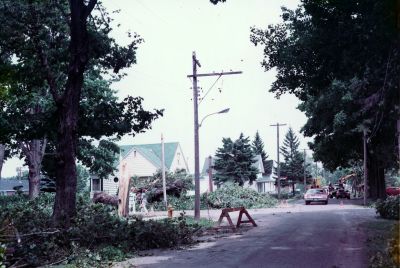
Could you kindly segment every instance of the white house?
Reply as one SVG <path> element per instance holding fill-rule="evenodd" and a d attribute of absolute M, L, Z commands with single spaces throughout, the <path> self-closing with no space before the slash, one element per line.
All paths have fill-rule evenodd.
<path fill-rule="evenodd" d="M 162 166 L 161 143 L 154 144 L 126 145 L 120 146 L 120 160 L 115 163 L 115 166 L 119 169 L 116 173 L 117 176 L 111 176 L 107 179 L 101 179 L 94 175 L 91 178 L 91 192 L 103 191 L 111 195 L 116 195 L 118 188 L 118 177 L 121 175 L 119 170 L 122 162 L 126 164 L 126 172 L 129 177 L 147 178 L 153 176 Z M 189 171 L 187 163 L 180 145 L 178 142 L 172 142 L 168 143 L 164 143 L 165 161 L 164 165 L 166 171 L 172 172 L 178 169 L 183 169 Z"/>
<path fill-rule="evenodd" d="M 253 163 L 253 167 L 257 168 L 258 172 L 257 175 L 257 179 L 251 185 L 247 182 L 245 182 L 244 186 L 255 190 L 259 192 L 275 192 L 275 179 L 272 178 L 272 174 L 264 175 L 264 168 L 262 160 L 261 155 L 256 155 L 254 158 L 255 162 Z M 209 191 L 209 176 L 210 178 L 209 170 L 210 162 L 213 167 L 214 163 L 214 157 L 207 157 L 204 162 L 203 168 L 201 173 L 200 184 L 200 192 L 203 193 Z M 211 176 L 214 177 L 216 172 L 212 167 L 211 172 Z M 213 189 L 217 189 L 217 187 L 212 179 Z"/>

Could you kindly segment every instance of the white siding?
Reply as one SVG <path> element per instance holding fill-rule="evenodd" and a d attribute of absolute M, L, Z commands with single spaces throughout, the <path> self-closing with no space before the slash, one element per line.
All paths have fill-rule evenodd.
<path fill-rule="evenodd" d="M 145 177 L 152 176 L 157 171 L 157 167 L 155 166 L 137 150 L 135 154 L 135 150 L 134 149 L 129 152 L 129 154 L 122 160 L 127 163 L 126 170 L 127 174 L 126 175 L 130 177 L 132 176 Z"/>
<path fill-rule="evenodd" d="M 134 148 L 122 161 L 127 163 L 126 168 L 126 176 L 130 177 L 135 176 L 141 177 L 146 176 L 144 177 L 152 176 L 158 169 L 138 151 L 135 152 Z M 110 176 L 110 178 L 103 180 L 103 191 L 111 195 L 116 195 L 118 190 L 119 183 L 114 181 L 114 176 Z M 116 177 L 119 177 L 123 174 L 120 174 Z"/>
<path fill-rule="evenodd" d="M 246 181 L 243 186 L 243 187 L 252 189 L 256 191 L 257 191 L 257 182 L 255 181 L 254 180 L 252 185 L 250 185 L 248 181 Z"/>
<path fill-rule="evenodd" d="M 184 169 L 188 172 L 189 172 L 187 163 L 182 151 L 182 150 L 179 144 L 178 143 L 177 149 L 176 151 L 170 167 L 170 172 L 173 172 L 178 169 Z"/>
<path fill-rule="evenodd" d="M 114 177 L 117 177 L 115 176 L 111 176 L 107 179 L 103 179 L 103 192 L 104 192 L 110 195 L 117 195 L 118 186 L 118 182 L 114 182 Z"/>

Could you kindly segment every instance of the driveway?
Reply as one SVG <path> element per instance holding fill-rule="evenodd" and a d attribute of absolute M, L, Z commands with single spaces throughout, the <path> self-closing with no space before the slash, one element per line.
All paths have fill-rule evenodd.
<path fill-rule="evenodd" d="M 363 222 L 375 220 L 375 213 L 373 209 L 360 207 L 351 200 L 338 201 L 334 199 L 327 205 L 312 204 L 307 206 L 299 201 L 294 204 L 281 204 L 280 208 L 248 210 L 258 225 L 249 231 L 211 240 L 197 245 L 192 248 L 183 250 L 158 250 L 149 252 L 152 256 L 134 258 L 113 267 L 188 267 L 192 268 L 203 267 L 277 267 L 281 268 L 320 267 L 337 268 L 341 267 L 363 268 L 368 266 L 365 244 L 365 234 L 360 226 Z M 216 220 L 220 211 L 202 211 L 202 216 L 209 216 Z"/>

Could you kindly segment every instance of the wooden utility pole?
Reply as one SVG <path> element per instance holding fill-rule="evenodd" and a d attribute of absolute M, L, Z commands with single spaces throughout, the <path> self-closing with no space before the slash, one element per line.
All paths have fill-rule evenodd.
<path fill-rule="evenodd" d="M 241 71 L 233 72 L 206 73 L 202 74 L 197 74 L 197 67 L 202 67 L 196 56 L 195 52 L 193 52 L 192 57 L 192 62 L 193 74 L 186 76 L 193 79 L 193 94 L 194 116 L 194 150 L 195 170 L 194 174 L 195 186 L 195 208 L 194 206 L 195 213 L 194 217 L 196 221 L 200 219 L 200 180 L 199 159 L 199 133 L 198 110 L 198 94 L 197 79 L 198 77 L 213 76 L 217 76 L 238 74 L 242 73 Z"/>
<path fill-rule="evenodd" d="M 209 166 L 208 170 L 209 180 L 209 192 L 213 192 L 213 183 L 212 172 L 213 168 L 212 163 L 212 156 L 209 156 Z"/>
<path fill-rule="evenodd" d="M 368 185 L 367 187 L 368 179 L 368 178 L 367 159 L 367 131 L 365 127 L 364 126 L 363 133 L 363 145 L 364 161 L 363 165 L 364 167 L 364 196 L 363 203 L 365 207 L 367 205 L 367 201 Z"/>
<path fill-rule="evenodd" d="M 165 152 L 164 141 L 163 134 L 161 134 L 161 143 L 162 161 L 161 165 L 162 167 L 162 173 L 163 191 L 163 199 L 166 210 L 167 208 L 167 201 L 166 186 L 166 182 L 165 165 Z"/>
<path fill-rule="evenodd" d="M 307 188 L 306 179 L 306 150 L 308 149 L 302 149 L 304 150 L 303 153 L 304 162 L 303 163 L 303 167 L 304 183 L 304 192 L 306 192 L 306 186 Z"/>
<path fill-rule="evenodd" d="M 272 126 L 277 127 L 277 181 L 278 195 L 278 199 L 280 199 L 280 165 L 280 158 L 279 160 L 280 152 L 279 135 L 279 127 L 284 126 L 286 126 L 286 124 L 281 124 L 277 123 L 276 125 L 269 125 Z"/>

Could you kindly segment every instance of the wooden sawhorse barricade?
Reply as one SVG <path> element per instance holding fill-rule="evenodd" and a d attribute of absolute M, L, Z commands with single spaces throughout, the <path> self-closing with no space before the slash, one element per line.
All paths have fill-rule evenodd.
<path fill-rule="evenodd" d="M 239 228 L 240 224 L 245 223 L 253 223 L 251 224 L 255 227 L 257 227 L 257 225 L 248 212 L 244 207 L 239 207 L 235 208 L 227 208 L 223 209 L 218 221 L 218 227 L 219 227 L 224 217 L 226 217 L 228 221 L 229 225 L 235 232 L 236 228 Z M 238 220 L 236 226 L 233 223 L 231 218 L 229 214 L 229 212 L 237 212 L 235 211 L 239 211 L 239 215 Z M 243 214 L 244 214 L 247 216 L 248 220 L 244 220 L 243 222 L 242 218 Z"/>

